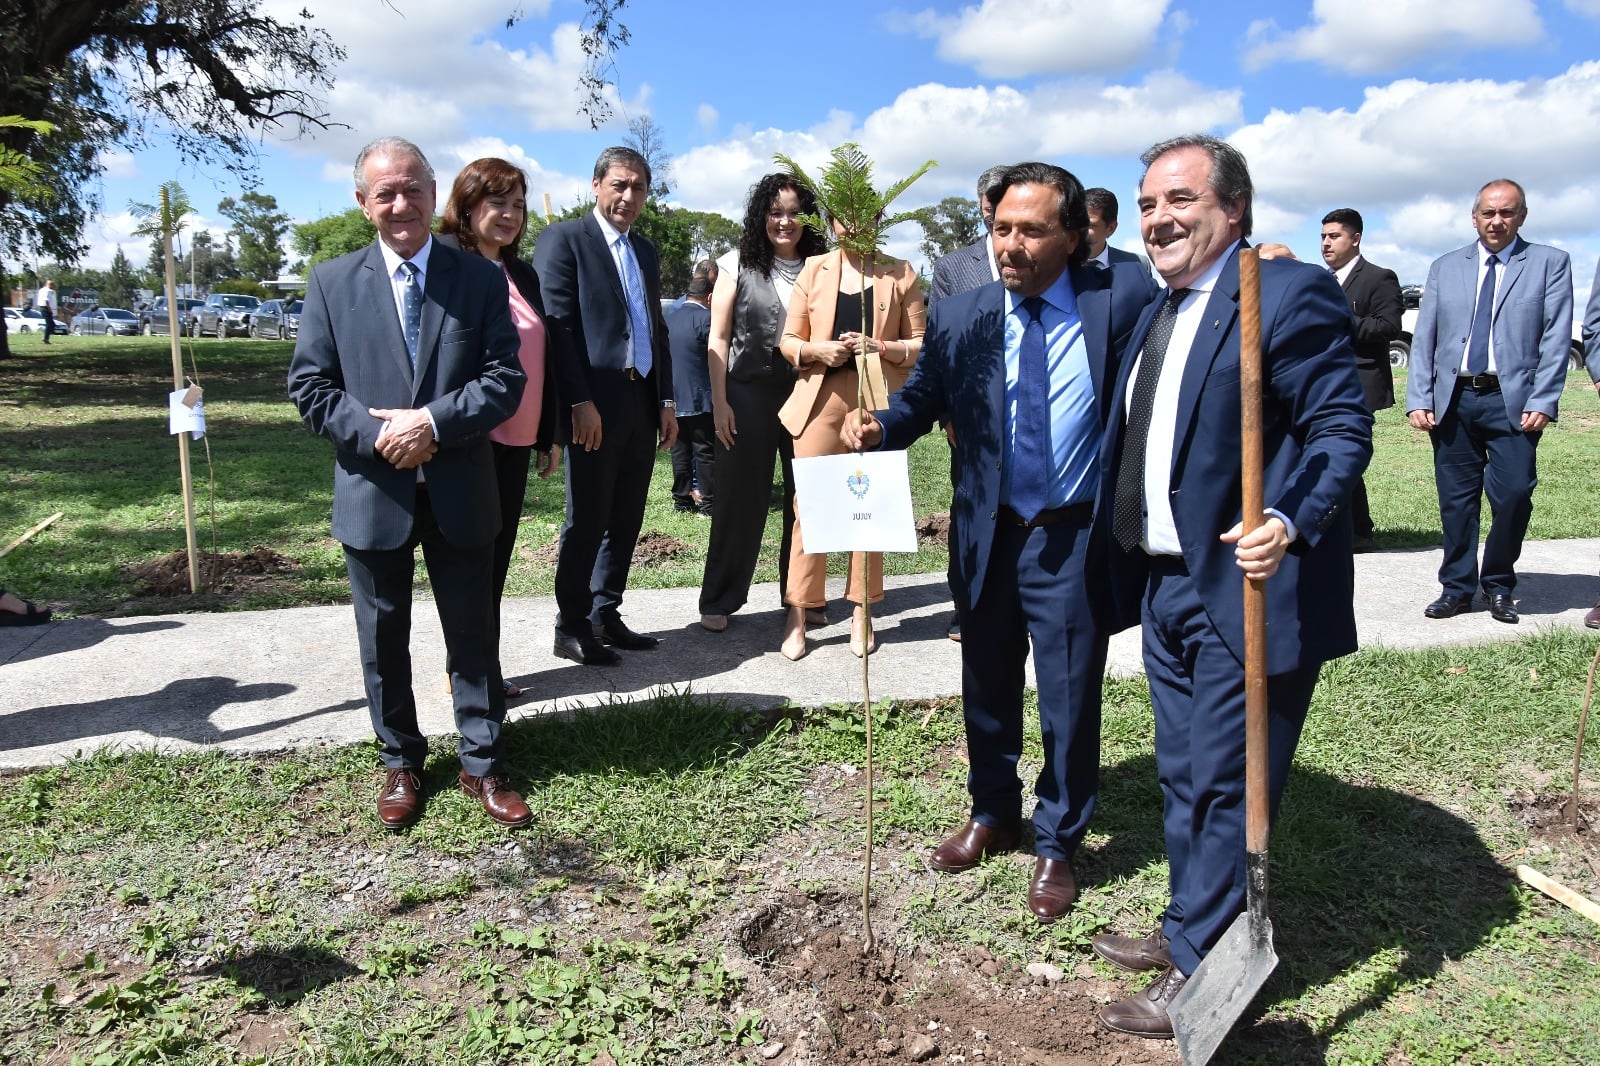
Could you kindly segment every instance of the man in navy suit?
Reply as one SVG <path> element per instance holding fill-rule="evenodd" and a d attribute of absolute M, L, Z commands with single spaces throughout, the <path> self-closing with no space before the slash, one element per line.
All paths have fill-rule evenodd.
<path fill-rule="evenodd" d="M 1101 688 L 1107 643 L 1091 616 L 1085 589 L 1084 560 L 1098 476 L 1097 452 L 1124 343 L 1154 289 L 1148 275 L 1128 266 L 1115 282 L 1084 266 L 1086 220 L 1082 187 L 1069 172 L 1042 162 L 1008 167 L 989 194 L 994 207 L 994 239 L 1002 281 L 949 298 L 934 308 L 916 371 L 879 419 L 848 414 L 843 436 L 851 447 L 906 448 L 947 411 L 960 446 L 953 500 L 952 570 L 963 617 L 963 697 L 972 803 L 969 821 L 933 851 L 933 867 L 956 873 L 1019 844 L 1023 785 L 1017 774 L 1023 739 L 1024 666 L 1032 638 L 1044 753 L 1033 820 L 1036 856 L 1029 908 L 1042 923 L 1059 919 L 1078 896 L 1071 860 L 1094 809 L 1098 783 Z"/>
<path fill-rule="evenodd" d="M 1245 904 L 1243 578 L 1267 583 L 1270 807 L 1276 810 L 1322 662 L 1354 651 L 1352 533 L 1346 503 L 1371 454 L 1371 418 L 1365 408 L 1351 347 L 1348 303 L 1328 271 L 1286 259 L 1261 262 L 1265 522 L 1242 534 L 1239 247 L 1251 231 L 1252 186 L 1244 158 L 1231 146 L 1210 136 L 1190 135 L 1159 143 L 1146 152 L 1139 202 L 1144 243 L 1169 289 L 1140 318 L 1117 381 L 1100 457 L 1100 501 L 1089 573 L 1105 581 L 1093 598 L 1111 631 L 1139 623 L 1155 721 L 1155 752 L 1170 870 L 1170 899 L 1160 928 L 1146 938 L 1098 935 L 1093 950 L 1119 967 L 1162 971 L 1146 991 L 1100 1010 L 1107 1027 L 1134 1035 L 1171 1038 L 1168 1004 Z"/>
<path fill-rule="evenodd" d="M 930 312 L 939 300 L 973 290 L 999 279 L 999 270 L 991 237 L 994 211 L 988 195 L 1008 167 L 997 164 L 985 170 L 977 180 L 977 199 L 984 232 L 977 242 L 939 257 L 933 264 L 927 307 Z M 958 443 L 950 426 L 946 424 L 947 441 L 950 447 L 950 476 L 953 485 L 958 476 Z M 961 640 L 960 616 L 958 611 L 949 619 L 948 634 L 952 640 Z M 952 513 L 952 524 L 947 533 L 947 544 L 954 544 L 960 535 Z M 953 599 L 958 599 L 953 564 L 947 576 Z"/>
<path fill-rule="evenodd" d="M 1361 214 L 1351 207 L 1329 211 L 1323 218 L 1320 243 L 1323 259 L 1340 284 L 1350 305 L 1357 369 L 1368 411 L 1373 412 L 1394 407 L 1393 373 L 1389 359 L 1389 344 L 1402 330 L 1403 297 L 1396 273 L 1371 263 L 1360 253 L 1364 223 Z M 1376 550 L 1377 546 L 1364 479 L 1352 494 L 1351 509 L 1357 553 Z"/>
<path fill-rule="evenodd" d="M 597 206 L 581 219 L 552 224 L 539 235 L 534 256 L 545 305 L 550 357 L 555 358 L 560 392 L 571 404 L 562 411 L 563 428 L 570 438 L 566 468 L 566 511 L 555 575 L 557 609 L 554 654 L 585 665 L 609 665 L 620 661 L 613 647 L 642 651 L 656 646 L 658 638 L 633 632 L 621 619 L 620 609 L 647 499 L 656 448 L 669 449 L 676 437 L 673 382 L 667 332 L 660 308 L 660 274 L 656 248 L 646 237 L 628 232 L 650 193 L 651 173 L 646 159 L 631 148 L 613 147 L 602 152 L 595 165 L 592 184 Z"/>
<path fill-rule="evenodd" d="M 420 817 L 427 742 L 419 729 L 411 683 L 409 640 L 415 548 L 420 543 L 444 632 L 459 741 L 460 784 L 497 822 L 514 827 L 530 821 L 530 810 L 498 771 L 499 735 L 505 712 L 493 612 L 493 544 L 501 523 L 488 433 L 515 411 L 524 387 L 505 277 L 492 263 L 430 239 L 437 190 L 432 169 L 415 144 L 385 137 L 363 147 L 355 166 L 355 198 L 379 235 L 372 246 L 316 266 L 311 274 L 288 378 L 288 392 L 311 430 L 332 441 L 336 454 L 332 533 L 344 546 L 356 618 L 369 710 L 387 772 L 377 807 L 386 828 L 401 829 Z"/>
<path fill-rule="evenodd" d="M 714 498 L 715 442 L 708 363 L 708 350 L 711 322 L 709 306 L 715 280 L 715 261 L 703 260 L 708 272 L 697 270 L 685 294 L 664 311 L 672 359 L 678 436 L 671 450 L 675 511 L 711 517 Z"/>
<path fill-rule="evenodd" d="M 1089 259 L 1091 263 L 1108 269 L 1116 264 L 1137 264 L 1149 278 L 1149 263 L 1143 257 L 1109 245 L 1109 240 L 1118 228 L 1119 202 L 1115 194 L 1106 188 L 1097 187 L 1086 190 L 1086 198 L 1089 221 L 1088 235 Z"/>
<path fill-rule="evenodd" d="M 1526 195 L 1518 183 L 1504 178 L 1481 187 L 1472 210 L 1479 241 L 1438 258 L 1430 268 L 1414 332 L 1407 386 L 1407 415 L 1412 427 L 1430 432 L 1442 528 L 1441 596 L 1423 610 L 1427 618 L 1446 618 L 1470 610 L 1480 585 L 1494 620 L 1517 623 L 1515 566 L 1531 516 L 1537 448 L 1544 427 L 1556 419 L 1570 351 L 1573 292 L 1569 254 L 1552 247 L 1530 243 L 1517 236 L 1527 214 Z M 1478 542 L 1481 496 L 1488 495 L 1493 520 L 1478 567 Z"/>

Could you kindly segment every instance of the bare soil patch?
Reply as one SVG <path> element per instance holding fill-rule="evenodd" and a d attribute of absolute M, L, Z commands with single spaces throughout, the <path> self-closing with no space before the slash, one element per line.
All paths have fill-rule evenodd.
<path fill-rule="evenodd" d="M 276 585 L 290 586 L 289 580 L 302 569 L 300 564 L 269 548 L 259 547 L 246 552 L 219 553 L 201 552 L 199 556 L 199 572 L 202 592 L 225 595 L 265 591 Z M 190 596 L 189 558 L 186 550 L 176 550 L 156 559 L 123 567 L 124 577 L 137 583 L 136 596 Z"/>
<path fill-rule="evenodd" d="M 632 566 L 656 565 L 676 559 L 692 551 L 689 545 L 667 534 L 648 529 L 640 534 L 632 556 Z M 559 536 L 541 546 L 524 552 L 524 556 L 540 566 L 554 566 L 559 555 Z"/>
<path fill-rule="evenodd" d="M 917 521 L 916 528 L 919 541 L 944 545 L 948 545 L 950 524 L 950 517 L 948 513 L 936 513 L 924 516 Z"/>

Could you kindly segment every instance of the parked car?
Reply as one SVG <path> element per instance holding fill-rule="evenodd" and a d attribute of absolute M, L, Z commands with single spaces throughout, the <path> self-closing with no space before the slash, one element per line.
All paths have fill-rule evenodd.
<path fill-rule="evenodd" d="M 169 318 L 166 297 L 162 296 L 155 299 L 149 307 L 140 312 L 140 332 L 146 336 L 165 335 L 170 332 Z M 195 311 L 204 301 L 191 298 L 178 298 L 176 302 L 178 309 L 178 331 L 180 335 L 191 330 Z"/>
<path fill-rule="evenodd" d="M 298 322 L 303 303 L 298 300 L 274 300 L 264 301 L 252 316 L 249 328 L 249 336 L 259 338 L 268 337 L 280 339 L 294 339 L 297 335 Z"/>
<path fill-rule="evenodd" d="M 260 300 L 253 296 L 228 293 L 212 293 L 196 311 L 191 330 L 193 336 L 211 335 L 221 337 L 248 335 L 252 316 L 260 306 Z"/>
<path fill-rule="evenodd" d="M 126 309 L 96 307 L 75 316 L 71 319 L 70 333 L 75 336 L 94 335 L 120 336 L 136 336 L 139 331 L 138 316 Z"/>
<path fill-rule="evenodd" d="M 43 332 L 44 327 L 44 319 L 42 314 L 33 308 L 8 308 L 3 309 L 7 328 L 10 332 L 21 333 Z"/>
<path fill-rule="evenodd" d="M 1391 365 L 1396 368 L 1408 368 L 1414 331 L 1424 287 L 1419 285 L 1402 286 L 1403 313 L 1401 334 L 1390 342 L 1389 357 Z M 1569 367 L 1573 370 L 1583 369 L 1585 365 L 1585 355 L 1582 340 L 1582 302 L 1577 305 L 1578 313 L 1573 316 L 1571 346 L 1569 352 Z"/>

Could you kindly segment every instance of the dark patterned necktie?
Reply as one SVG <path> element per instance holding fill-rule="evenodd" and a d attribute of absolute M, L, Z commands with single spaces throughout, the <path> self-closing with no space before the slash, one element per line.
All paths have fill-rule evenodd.
<path fill-rule="evenodd" d="M 1179 306 L 1190 290 L 1180 289 L 1169 293 L 1158 312 L 1144 341 L 1127 420 L 1113 503 L 1113 532 L 1116 542 L 1124 549 L 1130 551 L 1138 547 L 1144 535 L 1145 467 L 1147 441 L 1153 404 L 1166 352 L 1171 339 Z"/>
<path fill-rule="evenodd" d="M 420 321 L 422 305 L 422 292 L 417 280 L 419 269 L 415 264 L 405 260 L 400 267 L 405 276 L 403 300 L 404 337 L 413 371 L 415 369 L 420 338 Z"/>
<path fill-rule="evenodd" d="M 1470 337 L 1466 367 L 1467 373 L 1474 376 L 1484 374 L 1488 372 L 1489 348 L 1496 280 L 1497 255 L 1491 254 L 1488 258 L 1483 280 L 1478 297 Z"/>
<path fill-rule="evenodd" d="M 1010 490 L 1011 507 L 1027 522 L 1045 509 L 1051 478 L 1051 450 L 1049 413 L 1049 380 L 1044 329 L 1041 318 L 1044 302 L 1039 296 L 1023 299 L 1021 305 L 1026 314 L 1020 345 L 1016 420 Z"/>

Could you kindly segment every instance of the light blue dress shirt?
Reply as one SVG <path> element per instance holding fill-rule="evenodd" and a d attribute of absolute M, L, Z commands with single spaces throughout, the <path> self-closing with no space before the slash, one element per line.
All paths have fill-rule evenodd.
<path fill-rule="evenodd" d="M 1045 506 L 1050 509 L 1093 501 L 1098 485 L 1098 448 L 1101 428 L 1075 294 L 1066 270 L 1041 296 L 1046 303 L 1040 317 L 1046 333 L 1046 355 L 1049 378 L 1050 441 L 1054 472 Z M 1027 314 L 1021 307 L 1021 297 L 1005 292 L 1005 391 L 1006 439 L 1000 498 L 1010 504 L 1010 476 L 1015 460 L 1020 345 Z"/>

